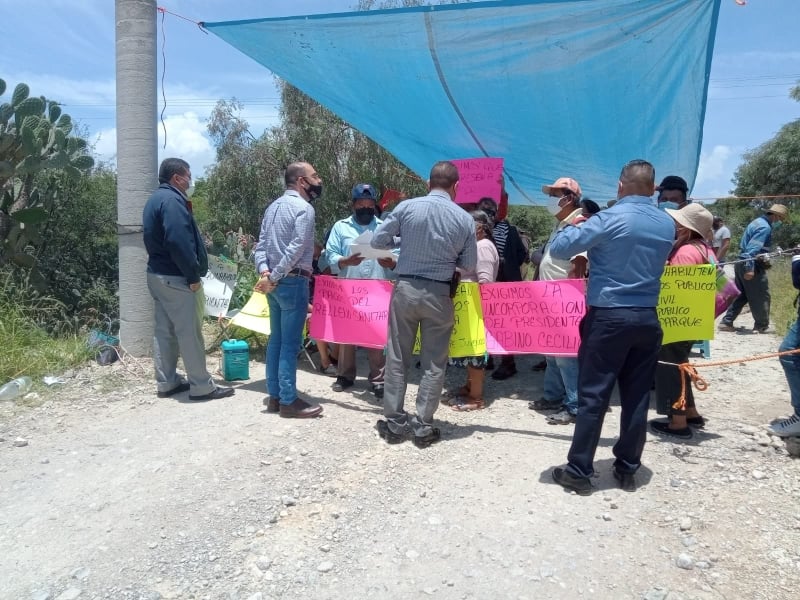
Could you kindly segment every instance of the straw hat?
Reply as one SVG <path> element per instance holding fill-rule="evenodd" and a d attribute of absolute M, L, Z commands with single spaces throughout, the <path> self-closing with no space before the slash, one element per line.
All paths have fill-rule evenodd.
<path fill-rule="evenodd" d="M 773 214 L 777 216 L 782 220 L 785 220 L 788 216 L 788 208 L 784 205 L 775 203 L 771 207 L 765 211 L 768 214 Z"/>
<path fill-rule="evenodd" d="M 696 203 L 691 203 L 680 209 L 665 209 L 668 214 L 679 224 L 701 235 L 704 239 L 709 238 L 713 235 L 712 227 L 713 219 L 713 215 L 705 208 L 701 205 Z"/>

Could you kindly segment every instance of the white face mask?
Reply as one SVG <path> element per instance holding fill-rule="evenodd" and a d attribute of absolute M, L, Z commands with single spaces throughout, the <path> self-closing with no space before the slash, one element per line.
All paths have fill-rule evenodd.
<path fill-rule="evenodd" d="M 548 201 L 547 210 L 554 216 L 558 215 L 561 211 L 563 207 L 560 206 L 560 202 L 564 197 L 557 198 L 553 197 L 549 197 Z"/>
<path fill-rule="evenodd" d="M 194 192 L 195 188 L 195 187 L 193 180 L 191 184 L 185 192 L 185 194 L 187 198 L 191 198 Z"/>

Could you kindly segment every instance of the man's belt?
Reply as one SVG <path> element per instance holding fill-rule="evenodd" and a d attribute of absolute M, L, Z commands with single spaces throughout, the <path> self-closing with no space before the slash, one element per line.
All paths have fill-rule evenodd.
<path fill-rule="evenodd" d="M 450 280 L 437 280 L 430 278 L 422 276 L 416 275 L 412 275 L 400 274 L 396 276 L 400 279 L 417 280 L 436 283 L 447 285 L 450 285 Z"/>
<path fill-rule="evenodd" d="M 302 277 L 311 278 L 312 276 L 312 272 L 304 269 L 299 268 L 295 268 L 287 273 L 286 276 L 298 276 Z"/>

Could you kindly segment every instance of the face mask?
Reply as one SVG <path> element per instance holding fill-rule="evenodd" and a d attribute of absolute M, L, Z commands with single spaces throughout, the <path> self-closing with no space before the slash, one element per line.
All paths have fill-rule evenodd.
<path fill-rule="evenodd" d="M 663 202 L 659 202 L 658 204 L 658 208 L 663 211 L 664 210 L 668 208 L 677 210 L 679 208 L 677 203 L 670 201 L 665 201 Z"/>
<path fill-rule="evenodd" d="M 192 182 L 185 192 L 185 194 L 187 198 L 191 198 L 194 192 L 195 188 L 194 182 L 192 180 Z"/>
<path fill-rule="evenodd" d="M 313 201 L 319 198 L 322 194 L 322 183 L 314 185 L 310 185 L 306 188 L 306 192 L 308 195 L 310 200 Z"/>
<path fill-rule="evenodd" d="M 780 228 L 782 225 L 782 221 L 776 221 L 771 224 L 771 226 L 772 230 L 776 230 Z"/>
<path fill-rule="evenodd" d="M 371 223 L 376 213 L 374 208 L 357 208 L 354 212 L 356 222 L 361 225 L 367 225 Z"/>
<path fill-rule="evenodd" d="M 558 198 L 550 197 L 548 201 L 547 210 L 554 216 L 561 212 L 562 208 L 559 204 L 562 198 Z"/>

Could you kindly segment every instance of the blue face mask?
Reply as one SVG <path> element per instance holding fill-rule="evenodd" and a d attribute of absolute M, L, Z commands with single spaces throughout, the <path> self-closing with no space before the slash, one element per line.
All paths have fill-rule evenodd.
<path fill-rule="evenodd" d="M 776 221 L 770 224 L 773 231 L 779 229 L 782 225 L 782 221 Z"/>
<path fill-rule="evenodd" d="M 677 203 L 670 201 L 663 201 L 665 202 L 660 202 L 658 203 L 658 207 L 660 210 L 664 210 L 668 208 L 677 210 L 679 207 Z"/>

